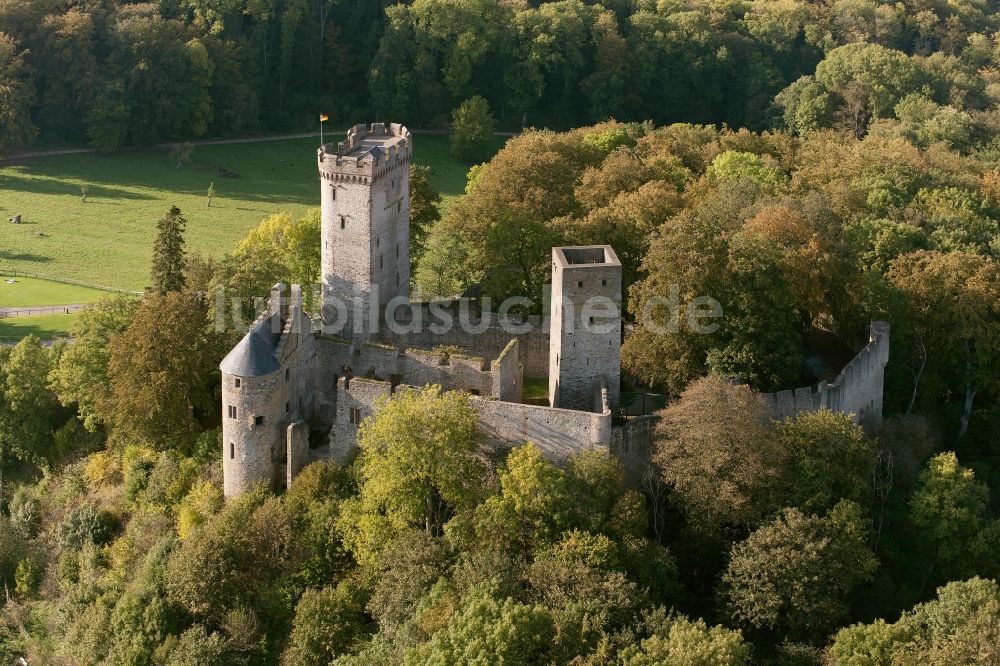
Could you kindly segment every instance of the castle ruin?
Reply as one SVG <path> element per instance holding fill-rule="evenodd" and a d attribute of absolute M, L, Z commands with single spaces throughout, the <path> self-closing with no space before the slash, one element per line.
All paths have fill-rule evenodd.
<path fill-rule="evenodd" d="M 309 317 L 300 285 L 274 285 L 265 310 L 221 363 L 224 493 L 229 498 L 258 482 L 287 487 L 306 464 L 323 458 L 346 464 L 357 451 L 357 429 L 385 396 L 432 384 L 469 393 L 489 445 L 498 450 L 533 441 L 551 460 L 559 461 L 584 448 L 602 448 L 618 456 L 634 480 L 647 463 L 655 416 L 616 422 L 612 416 L 619 403 L 622 329 L 622 269 L 611 246 L 559 247 L 552 249 L 552 288 L 548 319 L 479 310 L 466 300 L 422 303 L 409 302 L 409 165 L 413 148 L 411 135 L 403 125 L 377 123 L 352 127 L 338 146 L 324 145 L 318 151 L 322 209 L 321 323 Z M 778 416 L 824 407 L 856 415 L 881 415 L 883 370 L 888 354 L 888 329 L 873 327 L 872 341 L 832 384 L 764 396 Z M 524 399 L 525 378 L 549 384 L 546 405 Z"/>

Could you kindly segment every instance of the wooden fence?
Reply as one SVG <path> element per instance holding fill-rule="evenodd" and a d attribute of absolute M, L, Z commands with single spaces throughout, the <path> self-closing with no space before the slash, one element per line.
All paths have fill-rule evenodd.
<path fill-rule="evenodd" d="M 70 314 L 78 312 L 84 308 L 87 304 L 74 304 L 72 305 L 40 306 L 22 307 L 6 307 L 0 306 L 0 318 L 21 317 L 27 316 L 57 314 Z"/>
<path fill-rule="evenodd" d="M 143 292 L 130 290 L 102 285 L 66 278 L 37 273 L 0 268 L 0 276 L 7 277 L 27 277 L 84 287 L 99 290 L 138 296 L 142 296 Z"/>

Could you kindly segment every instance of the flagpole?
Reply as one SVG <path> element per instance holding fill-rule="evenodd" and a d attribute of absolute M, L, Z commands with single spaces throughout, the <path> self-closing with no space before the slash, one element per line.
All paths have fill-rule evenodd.
<path fill-rule="evenodd" d="M 320 130 L 321 148 L 322 148 L 324 144 L 323 139 L 323 122 L 321 118 L 320 123 Z"/>

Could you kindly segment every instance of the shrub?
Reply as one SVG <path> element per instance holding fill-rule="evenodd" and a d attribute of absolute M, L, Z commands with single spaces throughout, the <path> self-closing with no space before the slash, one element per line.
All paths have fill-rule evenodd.
<path fill-rule="evenodd" d="M 76 507 L 69 512 L 60 524 L 57 531 L 57 543 L 61 550 L 77 550 L 87 543 L 102 545 L 109 541 L 114 531 L 115 521 L 111 514 L 105 511 L 98 511 L 92 504 L 84 503 Z"/>
<path fill-rule="evenodd" d="M 43 569 L 41 565 L 35 560 L 29 557 L 21 560 L 18 564 L 16 569 L 14 578 L 15 582 L 15 593 L 21 596 L 29 596 L 34 592 L 41 580 Z"/>
<path fill-rule="evenodd" d="M 452 134 L 450 140 L 451 155 L 458 160 L 471 163 L 477 163 L 488 159 L 492 146 L 495 124 L 488 102 L 482 96 L 476 96 L 464 101 L 452 114 Z"/>
<path fill-rule="evenodd" d="M 9 505 L 11 527 L 24 539 L 33 538 L 37 533 L 41 519 L 41 507 L 39 501 L 32 491 L 27 488 L 22 487 L 15 490 Z"/>
<path fill-rule="evenodd" d="M 108 452 L 104 451 L 93 454 L 87 458 L 83 473 L 86 480 L 95 486 L 100 486 L 113 485 L 117 479 L 120 470 L 114 456 Z"/>

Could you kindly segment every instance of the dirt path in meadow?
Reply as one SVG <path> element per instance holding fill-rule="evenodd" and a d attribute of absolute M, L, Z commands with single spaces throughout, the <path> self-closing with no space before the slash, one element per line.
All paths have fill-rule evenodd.
<path fill-rule="evenodd" d="M 241 138 L 209 139 L 186 142 L 196 147 L 201 146 L 259 143 L 320 137 L 318 132 L 301 133 Z M 89 154 L 95 154 L 99 152 L 96 148 L 71 148 L 37 151 L 22 151 L 0 161 L 0 166 L 8 166 L 20 164 L 27 160 L 46 157 Z M 172 142 L 143 147 L 130 147 L 122 148 L 119 152 L 140 152 L 154 150 L 168 150 L 182 142 Z M 445 135 L 450 134 L 448 130 L 411 130 L 415 134 Z M 512 137 L 518 133 L 512 132 L 495 132 L 496 136 Z M 332 136 L 337 134 L 338 130 L 331 130 L 325 133 Z"/>

